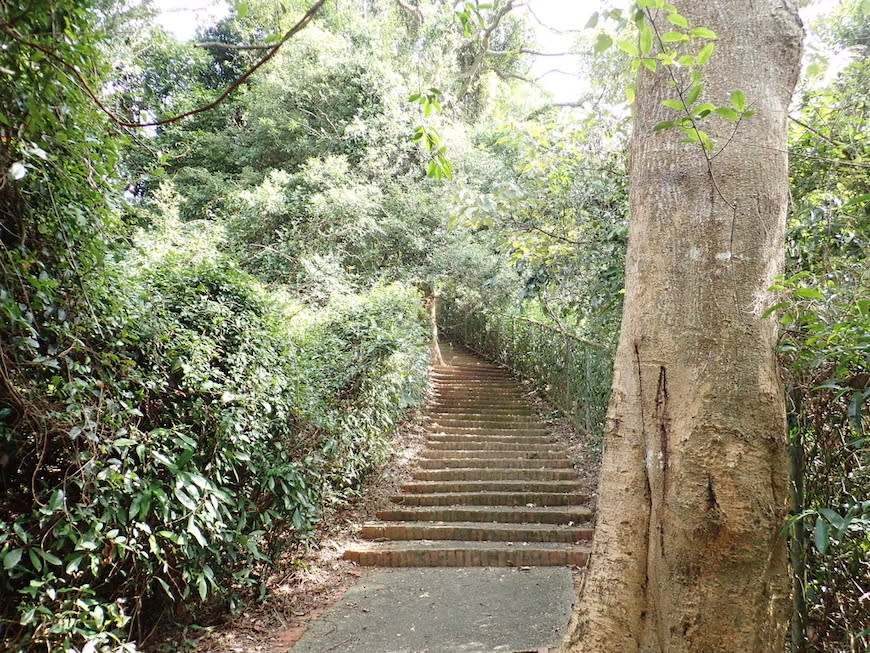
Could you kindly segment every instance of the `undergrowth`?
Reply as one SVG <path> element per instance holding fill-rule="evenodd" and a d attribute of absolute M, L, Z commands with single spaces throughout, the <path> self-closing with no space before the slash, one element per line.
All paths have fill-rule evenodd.
<path fill-rule="evenodd" d="M 192 236 L 203 225 L 187 225 L 179 243 L 151 235 L 109 265 L 102 283 L 87 289 L 93 329 L 79 333 L 75 348 L 58 356 L 33 355 L 26 365 L 14 362 L 12 348 L 4 348 L 4 361 L 17 401 L 4 401 L 0 445 L 7 457 L 3 466 L 0 534 L 2 640 L 10 650 L 110 649 L 142 638 L 157 616 L 217 598 L 236 608 L 259 582 L 262 569 L 279 551 L 308 537 L 325 505 L 345 501 L 386 454 L 390 437 L 408 408 L 421 401 L 427 361 L 418 293 L 398 284 L 378 287 L 365 295 L 340 295 L 320 309 L 281 300 L 202 239 Z"/>

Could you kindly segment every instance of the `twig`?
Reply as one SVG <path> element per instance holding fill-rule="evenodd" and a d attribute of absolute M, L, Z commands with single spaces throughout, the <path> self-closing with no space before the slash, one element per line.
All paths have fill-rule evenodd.
<path fill-rule="evenodd" d="M 844 145 L 842 143 L 838 143 L 830 138 L 826 136 L 816 129 L 798 119 L 791 116 L 788 116 L 791 121 L 809 131 L 818 137 L 832 145 L 836 147 L 841 147 Z"/>
<path fill-rule="evenodd" d="M 268 50 L 274 47 L 272 44 L 242 44 L 238 45 L 226 43 L 218 41 L 206 41 L 193 44 L 196 48 L 218 48 L 228 50 L 240 51 L 245 50 Z"/>

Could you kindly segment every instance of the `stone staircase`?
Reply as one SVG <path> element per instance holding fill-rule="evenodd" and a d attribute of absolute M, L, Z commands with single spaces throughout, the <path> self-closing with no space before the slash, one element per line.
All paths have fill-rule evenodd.
<path fill-rule="evenodd" d="M 426 446 L 412 480 L 402 487 L 402 494 L 391 498 L 393 506 L 377 513 L 378 520 L 364 524 L 361 535 L 367 542 L 346 550 L 344 557 L 365 566 L 535 566 L 584 565 L 588 556 L 592 515 L 566 451 L 548 432 L 523 396 L 522 388 L 508 372 L 467 353 L 453 350 L 446 365 L 436 367 L 432 372 L 433 396 L 428 405 Z"/>

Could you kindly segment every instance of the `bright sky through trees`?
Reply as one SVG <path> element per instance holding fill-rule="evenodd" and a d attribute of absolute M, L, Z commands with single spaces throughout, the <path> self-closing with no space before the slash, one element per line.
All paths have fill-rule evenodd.
<path fill-rule="evenodd" d="M 528 0 L 523 10 L 532 14 L 532 24 L 537 26 L 538 51 L 554 56 L 537 56 L 532 64 L 531 77 L 537 80 L 539 85 L 552 93 L 556 102 L 572 102 L 580 97 L 584 83 L 578 55 L 563 54 L 575 49 L 576 39 L 587 23 L 591 14 L 601 8 L 601 3 L 594 0 L 579 1 L 573 0 Z M 197 27 L 212 24 L 227 14 L 230 8 L 221 0 L 155 0 L 155 5 L 160 12 L 157 21 L 182 41 L 193 37 Z M 839 0 L 820 0 L 800 9 L 805 23 L 814 20 L 835 7 Z M 831 76 L 848 61 L 848 56 L 840 56 L 831 67 Z M 611 2 L 608 6 L 615 7 L 625 6 L 626 2 Z M 812 39 L 808 44 L 808 50 L 812 50 L 814 45 Z"/>

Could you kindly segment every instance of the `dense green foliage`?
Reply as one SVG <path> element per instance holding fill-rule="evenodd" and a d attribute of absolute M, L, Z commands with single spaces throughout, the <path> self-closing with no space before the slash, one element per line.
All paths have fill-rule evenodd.
<path fill-rule="evenodd" d="M 0 560 L 3 565 L 0 637 L 11 650 L 68 650 L 71 646 L 112 647 L 139 639 L 161 613 L 218 597 L 233 606 L 257 589 L 262 568 L 276 554 L 307 539 L 325 510 L 357 493 L 364 478 L 387 457 L 390 437 L 408 410 L 421 401 L 427 364 L 420 295 L 406 283 L 337 285 L 309 296 L 263 285 L 235 261 L 234 224 L 187 211 L 193 199 L 158 186 L 153 170 L 134 185 L 119 176 L 156 163 L 137 151 L 120 163 L 116 153 L 124 139 L 68 73 L 77 65 L 91 89 L 100 87 L 103 71 L 95 67 L 113 54 L 92 28 L 119 18 L 93 6 L 30 6 L 4 4 L 2 22 L 13 47 L 3 49 L 2 136 L 2 283 L 0 287 L 0 442 L 3 498 L 0 502 Z M 135 234 L 119 220 L 118 203 L 123 185 L 149 193 L 128 210 L 124 221 L 148 226 Z M 164 53 L 181 50 L 160 35 L 154 47 Z M 129 92 L 120 84 L 116 105 L 131 104 Z M 146 85 L 146 97 L 168 92 Z M 139 79 L 158 79 L 155 67 Z"/>
<path fill-rule="evenodd" d="M 309 8 L 306 2 L 238 1 L 225 19 L 199 33 L 203 48 L 180 42 L 151 23 L 148 4 L 12 0 L 0 4 L 0 559 L 0 641 L 10 650 L 133 649 L 156 620 L 195 611 L 207 601 L 233 608 L 265 591 L 264 572 L 279 553 L 310 543 L 319 519 L 358 494 L 366 476 L 388 457 L 391 436 L 422 396 L 427 364 L 424 298 L 443 297 L 445 329 L 536 381 L 586 430 L 600 432 L 621 308 L 626 230 L 626 110 L 616 104 L 629 82 L 627 60 L 592 43 L 632 43 L 632 21 L 620 20 L 621 33 L 581 35 L 593 99 L 564 113 L 526 83 L 533 22 L 509 3 L 451 5 L 437 0 L 327 3 L 316 18 L 220 106 L 155 128 L 121 130 L 91 98 L 128 121 L 166 119 L 209 103 L 265 53 L 238 45 L 274 43 Z M 788 273 L 782 281 L 783 361 L 793 402 L 791 419 L 796 488 L 793 526 L 800 630 L 819 651 L 866 646 L 870 513 L 868 497 L 868 333 L 868 77 L 865 3 L 851 1 L 817 28 L 831 49 L 854 48 L 855 58 L 836 75 L 808 80 L 795 114 Z"/>
<path fill-rule="evenodd" d="M 870 113 L 870 67 L 867 60 L 867 24 L 859 3 L 845 3 L 831 21 L 827 38 L 836 52 L 851 46 L 853 59 L 825 86 L 806 89 L 800 98 L 800 114 L 792 132 L 792 189 L 794 200 L 787 245 L 789 272 L 784 282 L 782 355 L 791 402 L 790 415 L 794 489 L 794 522 L 792 559 L 797 579 L 796 623 L 809 626 L 809 641 L 795 643 L 823 650 L 860 650 L 870 646 L 870 606 L 866 600 L 870 575 L 870 322 L 870 156 L 870 136 L 866 128 Z"/>

